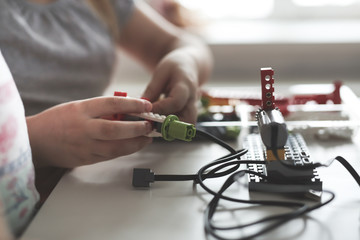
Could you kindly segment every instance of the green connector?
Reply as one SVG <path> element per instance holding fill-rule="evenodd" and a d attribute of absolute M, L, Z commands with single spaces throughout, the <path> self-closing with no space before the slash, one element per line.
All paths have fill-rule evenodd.
<path fill-rule="evenodd" d="M 225 137 L 229 139 L 237 139 L 241 131 L 241 128 L 238 126 L 226 126 L 226 130 Z"/>
<path fill-rule="evenodd" d="M 161 129 L 161 133 L 164 139 L 168 141 L 173 141 L 171 140 L 177 139 L 185 141 L 190 141 L 195 137 L 196 133 L 196 129 L 194 125 L 180 121 L 178 117 L 174 115 L 168 115 L 162 124 Z"/>

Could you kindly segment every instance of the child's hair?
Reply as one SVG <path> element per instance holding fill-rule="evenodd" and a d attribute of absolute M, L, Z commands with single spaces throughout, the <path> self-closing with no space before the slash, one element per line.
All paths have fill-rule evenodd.
<path fill-rule="evenodd" d="M 115 10 L 114 12 L 113 7 L 109 0 L 87 0 L 89 4 L 94 10 L 100 18 L 105 23 L 109 30 L 114 40 L 117 40 L 119 37 L 119 32 L 117 20 Z"/>

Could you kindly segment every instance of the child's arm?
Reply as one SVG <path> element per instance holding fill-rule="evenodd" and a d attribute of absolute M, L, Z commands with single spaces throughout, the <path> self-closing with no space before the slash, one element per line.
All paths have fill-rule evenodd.
<path fill-rule="evenodd" d="M 199 86 L 205 82 L 209 76 L 212 68 L 212 57 L 207 47 L 200 41 L 184 31 L 174 26 L 165 20 L 149 7 L 144 4 L 137 3 L 134 13 L 126 25 L 122 30 L 120 38 L 120 46 L 146 65 L 153 73 L 153 77 L 146 89 L 143 96 L 149 99 L 153 102 L 153 111 L 162 114 L 177 114 L 183 121 L 195 122 L 196 118 L 196 110 L 195 103 L 197 99 Z M 158 100 L 161 94 L 166 94 L 164 99 Z"/>
<path fill-rule="evenodd" d="M 152 127 L 150 123 L 146 121 L 113 121 L 104 119 L 103 116 L 110 116 L 117 113 L 139 113 L 151 111 L 152 106 L 150 102 L 141 99 L 114 97 L 100 97 L 85 100 L 66 103 L 56 106 L 36 115 L 27 118 L 29 136 L 32 149 L 34 163 L 36 167 L 47 166 L 55 166 L 69 168 L 81 165 L 91 164 L 111 159 L 120 156 L 130 154 L 139 150 L 152 141 L 150 138 L 144 136 L 152 131 Z"/>

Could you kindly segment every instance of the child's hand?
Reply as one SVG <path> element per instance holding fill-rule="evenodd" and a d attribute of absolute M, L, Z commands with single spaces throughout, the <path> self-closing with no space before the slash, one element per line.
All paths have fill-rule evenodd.
<path fill-rule="evenodd" d="M 153 73 L 153 77 L 142 96 L 153 102 L 153 112 L 166 115 L 171 114 L 175 114 L 182 120 L 186 122 L 195 123 L 197 117 L 196 104 L 199 86 L 205 83 L 210 75 L 213 63 L 213 58 L 209 48 L 203 42 L 186 31 L 176 27 L 165 20 L 143 1 L 136 1 L 134 11 L 131 17 L 123 27 L 119 40 L 119 46 L 141 62 Z"/>
<path fill-rule="evenodd" d="M 181 50 L 175 50 L 163 58 L 156 68 L 151 81 L 148 85 L 143 95 L 143 97 L 153 102 L 153 112 L 166 115 L 171 114 L 175 114 L 183 121 L 192 123 L 196 123 L 197 113 L 196 102 L 198 98 L 198 75 L 196 63 L 187 53 Z M 164 98 L 158 98 L 163 94 L 164 94 Z"/>
<path fill-rule="evenodd" d="M 71 102 L 56 106 L 36 115 L 27 118 L 28 129 L 33 156 L 35 166 L 51 166 L 66 167 L 66 168 L 95 163 L 121 156 L 130 154 L 139 150 L 152 141 L 152 139 L 144 136 L 152 131 L 152 127 L 150 123 L 146 121 L 113 121 L 104 119 L 101 117 L 119 113 L 139 113 L 151 111 L 152 107 L 151 103 L 145 100 L 131 98 L 113 97 L 100 97 L 81 101 Z"/>

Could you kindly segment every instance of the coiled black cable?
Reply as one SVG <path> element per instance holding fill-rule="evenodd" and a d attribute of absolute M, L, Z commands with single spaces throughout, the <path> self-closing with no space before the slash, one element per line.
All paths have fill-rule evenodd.
<path fill-rule="evenodd" d="M 214 196 L 208 204 L 204 213 L 204 227 L 205 233 L 221 240 L 242 240 L 255 238 L 270 231 L 295 218 L 302 216 L 307 213 L 317 209 L 329 203 L 336 197 L 332 191 L 322 190 L 330 195 L 327 200 L 311 205 L 298 201 L 280 201 L 258 200 L 251 200 L 239 199 L 224 195 L 224 192 L 236 181 L 247 174 L 254 174 L 264 179 L 268 179 L 266 175 L 256 172 L 248 170 L 238 170 L 242 164 L 266 164 L 266 161 L 252 160 L 241 160 L 240 157 L 247 153 L 247 149 L 236 150 L 220 139 L 204 131 L 197 129 L 197 135 L 212 141 L 227 149 L 230 153 L 207 164 L 199 169 L 196 174 L 180 175 L 153 175 L 153 181 L 187 181 L 192 180 L 203 188 L 207 192 Z M 271 215 L 246 224 L 236 225 L 225 227 L 216 226 L 212 220 L 217 210 L 220 200 L 233 202 L 266 206 L 273 206 L 290 208 L 292 210 L 286 213 Z M 238 230 L 262 224 L 266 226 L 261 227 L 255 232 L 249 235 L 236 238 L 228 238 L 221 235 L 222 232 L 233 230 Z M 228 176 L 219 191 L 213 190 L 205 184 L 206 179 L 222 177 Z M 343 157 L 338 156 L 333 160 L 338 160 L 350 173 L 354 178 L 360 187 L 360 178 L 356 171 L 352 167 Z M 310 164 L 305 167 L 301 166 L 299 167 L 284 162 L 285 166 L 301 170 L 312 169 L 323 166 L 329 166 L 318 163 Z M 268 223 L 267 226 L 263 223 Z"/>
<path fill-rule="evenodd" d="M 214 173 L 232 165 L 238 169 L 241 164 L 246 164 L 250 163 L 265 164 L 265 161 L 253 161 L 237 160 L 231 161 L 219 159 L 202 167 L 197 174 L 197 183 L 205 190 L 213 196 L 206 209 L 204 215 L 204 229 L 206 233 L 220 240 L 242 240 L 251 239 L 259 236 L 273 230 L 278 227 L 293 219 L 301 216 L 328 204 L 335 198 L 335 194 L 332 192 L 327 190 L 323 190 L 324 193 L 328 193 L 330 195 L 328 199 L 323 202 L 317 203 L 311 206 L 301 202 L 295 201 L 277 201 L 255 200 L 247 200 L 230 197 L 223 194 L 231 185 L 246 174 L 253 174 L 266 179 L 268 176 L 253 171 L 247 170 L 233 171 L 231 175 L 226 180 L 219 191 L 212 191 L 204 182 L 207 177 L 205 173 Z M 225 227 L 216 226 L 212 221 L 213 217 L 216 212 L 220 200 L 223 200 L 240 203 L 253 204 L 265 206 L 274 206 L 292 208 L 296 208 L 288 213 L 281 214 L 277 214 L 259 219 L 259 220 L 245 224 Z M 241 236 L 237 238 L 228 238 L 220 235 L 219 232 L 234 230 L 239 230 L 248 227 L 262 224 L 270 222 L 270 224 L 260 227 L 258 231 L 246 236 Z M 352 166 L 342 157 L 338 156 L 333 160 L 338 160 L 350 173 L 359 185 L 360 187 L 360 177 Z M 319 163 L 315 163 L 305 167 L 302 166 L 298 167 L 289 164 L 288 167 L 297 168 L 300 170 L 310 169 L 314 169 L 325 165 Z M 220 163 L 220 165 L 210 170 L 209 169 Z M 240 152 L 247 153 L 244 149 Z M 206 134 L 202 134 L 203 136 L 207 136 Z"/>

